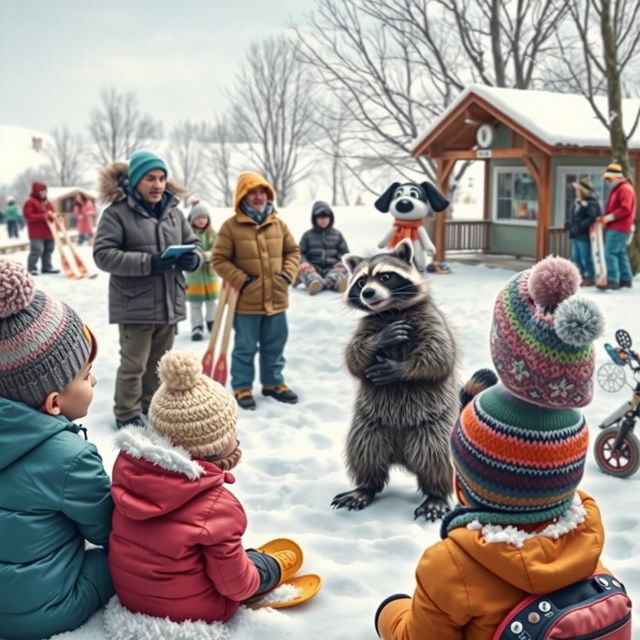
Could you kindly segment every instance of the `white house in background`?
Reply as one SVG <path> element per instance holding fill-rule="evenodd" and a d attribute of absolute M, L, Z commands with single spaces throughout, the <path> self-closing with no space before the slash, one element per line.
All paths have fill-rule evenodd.
<path fill-rule="evenodd" d="M 423 155 L 437 161 L 437 185 L 445 194 L 456 161 L 479 160 L 484 163 L 484 190 L 483 219 L 479 221 L 446 220 L 445 212 L 436 215 L 432 231 L 438 251 L 437 260 L 443 260 L 446 251 L 463 250 L 541 258 L 550 253 L 569 255 L 568 237 L 562 226 L 575 198 L 572 183 L 582 176 L 588 176 L 595 186 L 597 196 L 604 203 L 608 190 L 600 176 L 612 158 L 608 130 L 596 117 L 588 101 L 581 95 L 501 88 L 473 85 L 464 90 L 419 139 L 412 152 L 414 156 Z M 640 184 L 640 127 L 636 129 L 628 144 L 632 165 L 631 179 L 637 190 Z M 627 130 L 636 122 L 640 100 L 623 100 L 623 122 Z M 606 114 L 606 97 L 595 99 Z"/>
<path fill-rule="evenodd" d="M 32 168 L 36 169 L 47 164 L 49 159 L 44 150 L 54 143 L 51 136 L 40 131 L 14 126 L 0 124 L 0 184 L 11 185 L 17 177 L 27 169 Z"/>

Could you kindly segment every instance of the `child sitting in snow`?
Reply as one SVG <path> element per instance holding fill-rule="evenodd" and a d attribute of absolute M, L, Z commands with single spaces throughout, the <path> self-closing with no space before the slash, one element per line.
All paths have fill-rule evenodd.
<path fill-rule="evenodd" d="M 349 250 L 345 239 L 341 232 L 334 227 L 334 214 L 331 208 L 326 202 L 317 201 L 313 204 L 311 213 L 312 228 L 304 233 L 299 243 L 301 254 L 300 265 L 296 282 L 302 282 L 310 295 L 314 295 L 325 289 L 329 289 L 341 292 L 345 291 L 347 283 L 346 267 L 342 264 L 341 259 Z"/>
<path fill-rule="evenodd" d="M 456 476 L 456 491 L 460 505 L 445 517 L 441 531 L 443 540 L 425 551 L 416 571 L 417 586 L 413 596 L 393 595 L 379 606 L 375 623 L 382 639 L 490 640 L 504 616 L 527 595 L 548 593 L 605 570 L 599 562 L 605 536 L 596 500 L 577 488 L 584 471 L 588 442 L 588 428 L 579 409 L 591 402 L 594 359 L 593 340 L 602 332 L 603 320 L 597 308 L 589 301 L 569 298 L 579 289 L 580 277 L 576 267 L 563 258 L 550 257 L 511 279 L 496 300 L 490 343 L 493 362 L 502 384 L 485 390 L 464 407 L 450 441 Z"/>
<path fill-rule="evenodd" d="M 200 360 L 191 353 L 170 351 L 160 360 L 159 373 L 162 383 L 152 399 L 149 412 L 150 427 L 148 431 L 135 427 L 124 428 L 115 439 L 120 451 L 113 470 L 113 495 L 115 507 L 110 545 L 110 566 L 116 592 L 122 607 L 109 606 L 105 619 L 107 629 L 121 626 L 113 621 L 124 621 L 128 629 L 147 622 L 160 625 L 162 617 L 178 623 L 188 620 L 226 621 L 235 614 L 241 602 L 257 594 L 265 593 L 296 572 L 302 561 L 300 549 L 291 541 L 269 554 L 243 548 L 242 539 L 247 523 L 243 506 L 223 484 L 235 482 L 230 472 L 242 457 L 236 437 L 237 406 L 232 396 L 220 385 L 202 374 Z M 153 637 L 139 632 L 125 637 Z"/>
<path fill-rule="evenodd" d="M 202 266 L 194 271 L 185 273 L 186 284 L 186 299 L 189 304 L 192 331 L 191 338 L 195 341 L 202 340 L 204 331 L 204 322 L 206 321 L 208 330 L 211 331 L 220 286 L 218 277 L 212 263 L 213 249 L 217 235 L 212 226 L 208 209 L 206 205 L 200 202 L 192 207 L 188 217 L 190 225 L 201 245 L 204 255 L 204 262 Z M 202 309 L 203 303 L 205 307 L 205 313 L 203 318 Z"/>
<path fill-rule="evenodd" d="M 102 547 L 107 544 L 113 507 L 109 480 L 95 446 L 79 434 L 87 431 L 73 422 L 87 414 L 96 380 L 90 370 L 96 353 L 96 340 L 74 309 L 36 289 L 34 281 L 24 268 L 16 263 L 0 260 L 0 637 L 6 639 L 47 637 L 77 628 L 107 602 L 113 593 L 106 551 L 102 549 L 85 550 L 85 540 Z"/>

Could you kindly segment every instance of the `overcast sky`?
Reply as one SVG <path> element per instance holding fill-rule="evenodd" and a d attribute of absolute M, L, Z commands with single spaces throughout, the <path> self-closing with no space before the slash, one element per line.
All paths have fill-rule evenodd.
<path fill-rule="evenodd" d="M 249 43 L 253 40 L 280 31 L 292 21 L 301 20 L 313 8 L 313 0 L 109 0 L 105 2 L 90 0 L 0 0 L 0 124 L 21 126 L 44 131 L 66 123 L 74 130 L 85 132 L 90 109 L 98 104 L 100 88 L 113 85 L 120 91 L 136 91 L 142 110 L 163 121 L 166 130 L 178 121 L 211 119 L 214 112 L 225 107 L 220 88 L 231 84 Z"/>

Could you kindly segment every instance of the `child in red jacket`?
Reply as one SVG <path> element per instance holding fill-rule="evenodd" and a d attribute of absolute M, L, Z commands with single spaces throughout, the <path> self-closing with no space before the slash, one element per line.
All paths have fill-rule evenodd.
<path fill-rule="evenodd" d="M 128 611 L 179 622 L 188 621 L 225 622 L 235 614 L 241 602 L 257 594 L 266 593 L 298 569 L 302 560 L 300 549 L 294 546 L 272 555 L 242 548 L 242 538 L 248 522 L 240 502 L 223 485 L 235 481 L 230 471 L 239 461 L 241 454 L 236 437 L 237 407 L 235 400 L 222 386 L 202 374 L 199 360 L 191 353 L 172 351 L 165 353 L 158 366 L 162 384 L 151 400 L 149 412 L 150 428 L 126 427 L 117 434 L 116 444 L 120 451 L 113 470 L 112 491 L 115 507 L 110 544 L 109 564 L 116 592 L 121 603 Z"/>

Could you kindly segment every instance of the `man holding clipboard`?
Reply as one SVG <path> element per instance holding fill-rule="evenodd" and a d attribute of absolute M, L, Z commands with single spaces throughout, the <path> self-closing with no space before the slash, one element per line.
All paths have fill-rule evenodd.
<path fill-rule="evenodd" d="M 201 266 L 203 258 L 197 239 L 179 208 L 179 196 L 185 192 L 179 185 L 167 180 L 168 168 L 164 160 L 152 152 L 141 150 L 132 153 L 128 163 L 114 163 L 102 169 L 100 181 L 101 200 L 112 203 L 102 214 L 95 238 L 93 254 L 97 266 L 110 274 L 109 295 L 109 322 L 119 326 L 121 360 L 116 379 L 114 412 L 118 429 L 128 424 L 144 426 L 142 416 L 148 409 L 151 398 L 158 386 L 157 363 L 165 352 L 172 348 L 178 322 L 186 318 L 184 271 L 193 271 Z"/>

